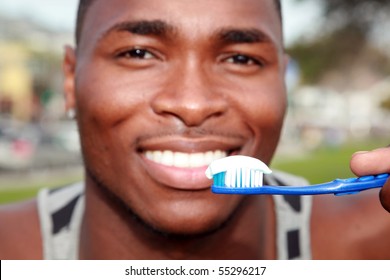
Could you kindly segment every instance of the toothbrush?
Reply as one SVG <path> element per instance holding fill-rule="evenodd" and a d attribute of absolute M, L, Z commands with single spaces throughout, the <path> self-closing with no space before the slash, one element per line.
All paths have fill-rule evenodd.
<path fill-rule="evenodd" d="M 361 191 L 374 188 L 381 188 L 389 177 L 389 174 L 383 174 L 344 179 L 336 179 L 330 182 L 320 184 L 304 186 L 277 186 L 263 185 L 263 174 L 268 174 L 272 173 L 268 166 L 259 160 L 251 157 L 238 155 L 223 158 L 215 161 L 210 164 L 206 171 L 206 175 L 209 179 L 213 179 L 213 184 L 211 188 L 212 192 L 218 194 L 234 194 L 251 195 L 258 194 L 281 195 L 308 195 L 331 194 L 339 196 L 349 194 L 355 194 Z"/>

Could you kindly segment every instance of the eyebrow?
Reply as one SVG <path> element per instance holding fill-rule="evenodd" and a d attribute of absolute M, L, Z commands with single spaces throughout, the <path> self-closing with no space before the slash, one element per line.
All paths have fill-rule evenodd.
<path fill-rule="evenodd" d="M 159 20 L 144 20 L 140 21 L 128 21 L 120 22 L 111 27 L 106 31 L 102 35 L 100 39 L 102 39 L 108 35 L 113 32 L 126 32 L 138 35 L 149 35 L 154 36 L 169 37 L 174 33 L 175 29 L 174 27 L 163 21 Z"/>
<path fill-rule="evenodd" d="M 139 21 L 126 21 L 117 23 L 104 32 L 100 38 L 99 41 L 113 32 L 126 32 L 138 35 L 144 35 L 164 37 L 168 38 L 173 36 L 178 31 L 175 27 L 164 21 L 158 20 L 141 20 Z M 219 41 L 224 44 L 256 43 L 269 42 L 273 41 L 265 33 L 258 29 L 254 28 L 223 28 L 215 32 L 215 37 Z"/>
<path fill-rule="evenodd" d="M 271 42 L 271 39 L 263 32 L 259 30 L 254 28 L 244 29 L 225 29 L 225 28 L 216 33 L 219 40 L 223 43 L 227 44 L 244 43 L 252 43 Z"/>

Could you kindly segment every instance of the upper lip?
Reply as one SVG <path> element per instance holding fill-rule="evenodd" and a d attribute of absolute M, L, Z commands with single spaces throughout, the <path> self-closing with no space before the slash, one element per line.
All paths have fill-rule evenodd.
<path fill-rule="evenodd" d="M 137 146 L 138 150 L 142 152 L 149 150 L 151 151 L 156 150 L 169 150 L 186 153 L 194 153 L 205 152 L 214 150 L 233 151 L 238 150 L 242 147 L 244 143 L 244 139 L 240 137 L 222 137 L 216 136 L 196 138 L 191 138 L 185 137 L 178 135 L 171 136 L 153 137 L 140 141 Z"/>

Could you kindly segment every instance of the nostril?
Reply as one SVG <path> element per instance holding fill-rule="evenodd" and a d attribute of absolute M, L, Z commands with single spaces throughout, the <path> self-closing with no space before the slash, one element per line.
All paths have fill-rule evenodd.
<path fill-rule="evenodd" d="M 154 99 L 152 107 L 154 112 L 159 115 L 174 117 L 181 120 L 186 126 L 198 126 L 208 119 L 221 117 L 228 109 L 227 102 L 222 97 L 218 96 L 210 97 L 210 95 L 197 94 L 193 93 L 192 95 L 184 94 L 183 95 L 177 94 L 161 94 Z"/>

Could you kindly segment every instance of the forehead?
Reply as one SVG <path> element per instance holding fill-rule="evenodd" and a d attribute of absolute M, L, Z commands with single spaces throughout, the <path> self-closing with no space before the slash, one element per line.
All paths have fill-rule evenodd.
<path fill-rule="evenodd" d="M 86 41 L 92 43 L 97 41 L 114 27 L 123 22 L 134 21 L 156 20 L 165 22 L 174 27 L 178 33 L 193 37 L 207 35 L 212 33 L 216 30 L 226 28 L 232 28 L 236 29 L 243 28 L 258 29 L 276 44 L 281 45 L 282 38 L 281 25 L 279 16 L 273 0 L 171 0 L 112 0 L 108 1 L 104 0 L 95 0 L 89 9 L 85 17 L 83 28 L 81 34 L 81 41 Z"/>

